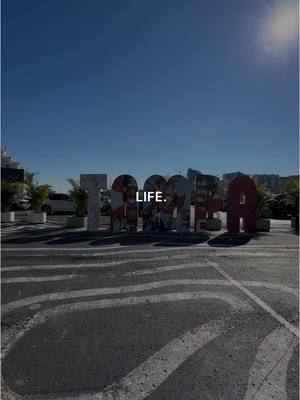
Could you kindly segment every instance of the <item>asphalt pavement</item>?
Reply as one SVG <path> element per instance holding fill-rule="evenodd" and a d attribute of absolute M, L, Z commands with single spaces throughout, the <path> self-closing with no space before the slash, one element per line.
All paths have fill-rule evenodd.
<path fill-rule="evenodd" d="M 134 234 L 111 234 L 105 231 L 90 233 L 80 230 L 69 230 L 55 222 L 38 226 L 23 224 L 2 224 L 2 399 L 61 399 L 78 400 L 97 399 L 204 400 L 220 399 L 233 400 L 295 400 L 299 399 L 298 384 L 298 238 L 290 229 L 288 222 L 274 222 L 272 232 L 251 236 L 244 234 L 229 237 L 223 233 L 190 235 L 165 234 L 147 235 L 139 232 Z"/>

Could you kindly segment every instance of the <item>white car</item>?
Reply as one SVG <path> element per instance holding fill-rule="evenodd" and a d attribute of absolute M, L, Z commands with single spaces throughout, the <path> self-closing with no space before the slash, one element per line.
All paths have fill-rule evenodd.
<path fill-rule="evenodd" d="M 74 202 L 68 194 L 60 193 L 54 193 L 50 195 L 48 200 L 44 203 L 42 207 L 42 211 L 47 213 L 48 215 L 54 213 L 75 213 L 76 211 L 76 207 Z"/>

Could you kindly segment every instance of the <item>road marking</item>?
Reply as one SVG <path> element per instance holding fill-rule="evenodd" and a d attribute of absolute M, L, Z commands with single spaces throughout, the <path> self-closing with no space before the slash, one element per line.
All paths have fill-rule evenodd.
<path fill-rule="evenodd" d="M 250 369 L 247 391 L 244 400 L 270 400 L 274 399 L 279 400 L 287 400 L 286 389 L 286 374 L 289 361 L 298 342 L 297 338 L 285 327 L 282 327 L 275 330 L 271 333 L 267 335 L 259 347 L 253 364 Z"/>
<path fill-rule="evenodd" d="M 148 295 L 142 296 L 135 296 L 103 299 L 81 302 L 60 305 L 35 313 L 31 319 L 19 323 L 4 330 L 2 336 L 2 357 L 4 358 L 8 352 L 14 345 L 26 332 L 35 327 L 50 320 L 54 320 L 61 317 L 63 314 L 67 314 L 75 312 L 91 310 L 124 307 L 129 307 L 142 304 L 156 304 L 168 302 L 184 301 L 206 299 L 210 299 L 221 300 L 229 304 L 235 311 L 246 312 L 252 312 L 253 308 L 248 302 L 234 295 L 209 291 L 192 291 L 190 292 L 180 292 Z"/>
<path fill-rule="evenodd" d="M 44 247 L 21 247 L 11 246 L 2 247 L 2 251 L 71 251 L 84 251 L 86 250 L 91 251 L 95 251 L 95 247 L 96 248 L 102 249 L 102 246 L 109 246 L 119 248 L 126 248 L 134 246 L 132 245 L 121 245 L 120 243 L 106 244 L 103 243 L 96 246 L 76 247 L 55 247 L 51 245 Z M 258 249 L 256 248 L 265 249 L 270 249 L 274 248 L 280 250 L 295 250 L 299 251 L 299 245 L 290 245 L 282 246 L 274 244 L 263 244 L 247 245 L 247 244 L 239 246 L 211 246 L 206 242 L 198 243 L 180 247 L 180 249 L 199 248 L 206 248 L 213 249 L 217 251 L 224 248 L 238 251 L 242 249 Z M 98 237 L 98 239 L 102 239 L 105 240 L 105 238 Z M 112 239 L 115 237 L 114 236 L 108 237 Z M 174 248 L 174 246 L 171 247 Z"/>
<path fill-rule="evenodd" d="M 117 294 L 129 293 L 173 286 L 182 285 L 194 285 L 194 280 L 179 280 L 160 282 L 152 282 L 144 284 L 111 288 L 91 289 L 69 292 L 51 293 L 22 299 L 2 305 L 2 315 L 15 310 L 21 308 L 34 304 L 50 301 L 56 301 L 66 299 L 78 298 L 94 296 L 98 295 Z M 213 298 L 222 300 L 231 304 L 233 308 L 237 309 L 245 307 L 245 303 L 240 301 L 236 296 L 223 293 L 217 295 L 214 291 Z M 187 292 L 188 299 L 193 297 L 193 293 L 199 293 L 191 291 L 192 292 Z M 209 296 L 206 298 L 210 298 L 209 292 L 203 292 L 204 296 Z M 179 293 L 178 301 L 182 299 L 182 295 L 186 294 Z M 122 302 L 120 301 L 122 300 L 113 298 L 112 301 Z M 247 311 L 252 310 L 252 308 L 248 305 Z M 172 293 L 170 295 L 174 295 L 177 293 Z M 72 306 L 73 302 L 68 305 Z M 156 298 L 154 294 L 152 298 Z M 137 297 L 138 299 L 143 297 Z M 231 300 L 234 299 L 234 302 Z M 124 297 L 125 301 L 126 297 Z"/>
<path fill-rule="evenodd" d="M 224 333 L 224 322 L 222 318 L 218 320 L 214 320 L 186 332 L 179 337 L 173 340 L 149 357 L 142 363 L 117 383 L 112 384 L 99 393 L 85 393 L 87 394 L 59 397 L 55 397 L 56 400 L 117 400 L 141 400 L 145 398 L 153 392 L 185 361 L 193 354 L 212 340 Z M 4 381 L 2 387 L 2 393 L 3 399 L 11 400 L 14 399 L 24 399 L 22 396 L 10 390 Z M 12 346 L 26 333 L 22 331 L 15 335 L 14 340 L 6 344 L 2 354 L 3 358 L 7 355 Z M 27 325 L 27 331 L 35 326 L 39 323 L 45 322 L 45 316 L 37 318 L 37 313 Z"/>
<path fill-rule="evenodd" d="M 267 312 L 288 329 L 296 336 L 299 338 L 299 329 L 298 329 L 287 321 L 287 320 L 280 315 L 267 304 L 263 301 L 257 296 L 245 287 L 239 282 L 237 281 L 219 267 L 215 262 L 211 262 L 207 260 L 216 271 L 218 271 L 218 272 L 235 286 L 238 288 L 250 298 L 260 307 Z"/>
<path fill-rule="evenodd" d="M 130 253 L 139 252 L 149 252 L 154 250 L 157 251 L 164 251 L 176 249 L 183 250 L 197 249 L 210 250 L 217 252 L 222 251 L 225 249 L 232 251 L 237 252 L 244 249 L 246 250 L 261 249 L 274 249 L 288 251 L 299 251 L 299 246 L 286 246 L 288 247 L 277 245 L 245 245 L 233 247 L 234 246 L 224 246 L 216 247 L 208 245 L 207 243 L 193 244 L 188 245 L 188 242 L 186 246 L 167 246 L 167 249 L 154 246 L 150 249 L 140 249 L 130 250 Z M 49 247 L 17 247 L 13 246 L 9 247 L 2 247 L 2 251 L 13 252 L 21 252 L 56 251 L 89 251 L 102 250 L 102 246 L 104 247 L 103 250 L 131 248 L 134 245 L 138 246 L 138 244 L 128 245 L 121 245 L 120 243 L 112 244 L 106 244 L 104 243 L 97 246 L 83 247 L 56 247 L 49 245 Z M 122 253 L 126 254 L 127 250 Z M 163 242 L 161 245 L 163 246 Z"/>
<path fill-rule="evenodd" d="M 48 225 L 44 224 L 25 224 L 23 225 L 12 225 L 4 227 L 1 227 L 1 231 L 2 235 L 10 235 L 21 230 L 23 230 L 27 233 L 31 231 L 37 229 L 35 230 L 55 228 L 58 226 L 53 224 Z"/>
<path fill-rule="evenodd" d="M 183 252 L 181 251 L 201 250 L 201 253 L 199 252 L 192 253 L 192 255 L 203 256 L 207 256 L 213 255 L 216 257 L 225 257 L 229 258 L 238 257 L 265 258 L 282 258 L 280 259 L 293 258 L 298 259 L 299 256 L 298 251 L 291 250 L 289 254 L 285 250 L 277 253 L 273 252 L 268 253 L 266 252 L 238 252 L 235 250 L 231 252 L 231 249 L 221 252 L 215 252 L 215 250 L 209 247 L 207 248 L 191 246 L 192 247 L 187 248 L 173 247 L 171 251 L 169 247 L 167 248 L 139 249 L 135 250 L 103 252 L 89 253 L 77 253 L 59 254 L 57 253 L 51 254 L 51 257 L 77 257 L 77 259 L 84 258 L 85 260 L 88 256 L 90 258 L 97 257 L 108 257 L 122 255 L 144 253 L 152 253 L 152 254 L 169 251 L 168 252 L 178 251 Z M 17 258 L 19 257 L 23 259 L 26 257 L 34 258 L 32 257 L 41 258 L 49 257 L 49 253 L 29 254 L 22 252 L 13 254 L 13 257 Z M 108 250 L 107 248 L 102 250 Z"/>
<path fill-rule="evenodd" d="M 26 332 L 45 322 L 59 318 L 63 315 L 78 311 L 85 311 L 95 309 L 103 309 L 117 307 L 129 307 L 141 304 L 156 304 L 166 302 L 186 301 L 190 300 L 194 301 L 202 299 L 215 299 L 224 301 L 230 304 L 234 310 L 248 312 L 253 310 L 247 302 L 235 296 L 226 294 L 221 294 L 214 292 L 194 291 L 196 292 L 189 292 L 169 293 L 145 296 L 137 296 L 121 298 L 106 299 L 61 305 L 36 313 L 30 320 L 24 321 L 20 324 L 10 327 L 4 330 L 2 336 L 2 350 L 1 355 L 3 360 L 18 340 L 22 338 Z M 2 395 L 3 399 L 22 399 L 23 397 L 18 394 L 11 391 L 3 380 L 2 389 Z M 164 356 L 168 356 L 175 361 L 172 357 L 176 356 L 176 348 L 173 346 L 171 354 L 167 354 L 164 347 Z M 216 332 L 212 332 L 211 336 L 201 335 L 201 336 L 213 338 Z M 150 357 L 150 361 L 155 359 L 155 355 Z M 167 370 L 172 372 L 170 364 Z M 133 376 L 139 376 L 132 370 Z M 200 334 L 202 328 L 200 326 L 198 334 Z M 192 339 L 191 344 L 195 338 L 188 336 Z M 161 370 L 158 375 L 162 375 Z M 147 364 L 151 366 L 151 362 Z M 203 345 L 206 342 L 202 341 Z"/>
<path fill-rule="evenodd" d="M 63 280 L 74 279 L 80 277 L 82 277 L 82 275 L 75 274 L 72 274 L 68 275 L 64 275 L 48 276 L 28 277 L 19 277 L 5 278 L 1 278 L 1 283 L 4 284 L 18 283 L 39 282 L 58 281 Z"/>
<path fill-rule="evenodd" d="M 35 266 L 30 265 L 20 266 L 7 267 L 1 268 L 2 272 L 21 271 L 40 270 L 47 269 L 45 270 L 54 269 L 68 269 L 73 268 L 71 269 L 84 268 L 104 268 L 122 265 L 130 263 L 159 261 L 181 259 L 186 259 L 186 255 L 178 254 L 180 255 L 165 256 L 161 257 L 143 258 L 137 258 L 125 259 L 116 261 L 92 263 L 68 264 L 62 264 L 40 265 L 33 265 Z"/>
<path fill-rule="evenodd" d="M 97 309 L 101 309 L 113 307 L 132 306 L 140 304 L 155 304 L 164 302 L 205 299 L 210 298 L 223 300 L 230 304 L 235 310 L 244 311 L 251 311 L 249 304 L 243 300 L 231 295 L 223 295 L 213 292 L 189 292 L 169 293 L 146 296 L 139 296 L 108 299 L 60 305 L 37 313 L 28 321 L 24 321 L 21 326 L 14 326 L 4 330 L 2 338 L 3 349 L 2 352 L 3 359 L 19 339 L 28 331 L 38 325 L 61 316 L 67 313 Z M 79 400 L 95 399 L 112 400 L 118 398 L 124 400 L 129 400 L 142 399 L 150 394 L 149 390 L 153 384 L 151 391 L 153 391 L 173 372 L 179 367 L 184 360 L 200 348 L 194 341 L 198 339 L 191 336 L 198 333 L 194 331 L 183 334 L 188 336 L 183 339 L 192 340 L 191 345 L 194 349 L 190 354 L 186 353 L 186 358 L 181 362 L 181 356 L 177 355 L 177 349 L 176 345 L 183 345 L 182 338 L 175 339 L 156 353 L 149 357 L 146 361 L 136 368 L 118 383 L 115 383 L 99 393 L 88 394 L 70 397 L 61 397 L 62 400 L 70 399 Z M 4 383 L 2 387 L 2 395 L 4 399 L 23 399 L 20 395 L 11 391 Z M 232 282 L 217 280 L 201 280 L 207 283 L 218 282 L 231 286 Z M 151 376 L 145 380 L 144 371 L 145 367 L 152 371 L 147 376 Z M 164 366 L 163 362 L 166 362 L 167 367 L 160 369 L 160 365 Z M 217 334 L 215 328 L 212 328 L 212 335 Z M 203 327 L 208 325 L 206 324 L 199 328 L 199 333 L 202 332 Z M 256 283 L 250 281 L 252 286 Z M 260 284 L 266 284 L 263 282 L 257 282 Z M 133 397 L 143 395 L 145 397 Z M 257 400 L 263 400 L 263 398 L 257 398 Z M 182 342 L 176 343 L 177 339 Z M 144 388 L 144 392 L 139 390 Z M 275 287 L 281 285 L 272 285 Z"/>
<path fill-rule="evenodd" d="M 210 267 L 210 265 L 206 263 L 201 263 L 197 262 L 199 263 L 189 263 L 174 265 L 165 266 L 153 268 L 138 270 L 124 273 L 120 276 L 126 277 L 131 276 L 135 276 L 152 274 L 161 273 L 179 270 L 183 269 L 196 268 L 201 268 Z"/>
<path fill-rule="evenodd" d="M 149 357 L 141 364 L 118 382 L 114 383 L 98 393 L 90 393 L 74 396 L 68 396 L 56 398 L 56 400 L 117 400 L 143 400 L 152 393 L 185 361 L 192 355 L 212 340 L 220 336 L 224 331 L 224 324 L 222 320 L 215 320 L 197 327 L 191 331 L 186 332 L 163 347 L 158 351 Z"/>
<path fill-rule="evenodd" d="M 133 285 L 103 288 L 94 288 L 74 291 L 64 292 L 48 293 L 36 296 L 24 298 L 8 303 L 2 305 L 2 315 L 30 305 L 32 304 L 69 299 L 95 296 L 111 294 L 119 294 L 136 292 L 183 285 L 217 285 L 232 286 L 231 282 L 227 280 L 213 279 L 176 279 L 172 280 L 167 280 L 157 281 Z M 296 289 L 281 285 L 263 282 L 243 281 L 242 284 L 246 286 L 259 287 L 263 287 L 276 290 L 280 290 L 297 296 L 298 292 Z"/>
<path fill-rule="evenodd" d="M 35 252 L 42 251 L 81 251 L 89 251 L 102 250 L 102 245 L 90 247 L 53 247 L 49 245 L 49 247 L 35 247 L 31 248 L 27 247 L 2 247 L 2 251 L 18 251 L 22 252 L 31 251 Z M 131 250 L 127 251 L 115 252 L 105 252 L 111 254 L 123 254 L 139 252 L 153 252 L 153 250 L 158 251 L 169 251 L 174 249 L 185 250 L 190 250 L 190 247 L 194 247 L 199 245 L 192 245 L 194 246 L 174 247 L 162 248 L 140 249 Z M 113 245 L 109 248 L 107 247 L 103 248 L 103 250 L 109 250 L 112 248 L 120 248 L 120 244 Z M 132 247 L 132 245 L 122 245 L 121 248 L 125 248 Z"/>

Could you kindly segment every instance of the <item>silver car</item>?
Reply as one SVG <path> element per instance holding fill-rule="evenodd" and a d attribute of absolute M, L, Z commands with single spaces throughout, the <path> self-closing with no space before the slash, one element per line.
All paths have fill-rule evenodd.
<path fill-rule="evenodd" d="M 42 207 L 42 211 L 47 213 L 49 216 L 49 214 L 58 213 L 75 213 L 76 211 L 76 207 L 74 202 L 68 194 L 62 193 L 54 193 L 50 195 L 48 200 L 44 203 Z"/>

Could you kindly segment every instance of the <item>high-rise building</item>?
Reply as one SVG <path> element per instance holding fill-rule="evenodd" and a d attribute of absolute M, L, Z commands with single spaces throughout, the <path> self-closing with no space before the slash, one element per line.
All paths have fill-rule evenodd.
<path fill-rule="evenodd" d="M 11 157 L 7 152 L 6 148 L 1 148 L 1 179 L 4 180 L 19 182 L 23 182 L 24 180 L 24 170 L 20 163 Z"/>
<path fill-rule="evenodd" d="M 281 177 L 279 178 L 280 184 L 280 189 L 283 189 L 286 184 L 291 180 L 297 179 L 298 181 L 299 179 L 299 175 L 293 175 L 289 176 Z"/>
<path fill-rule="evenodd" d="M 237 176 L 242 175 L 243 175 L 243 173 L 238 171 L 236 172 L 234 172 L 223 174 L 223 181 L 225 184 L 229 184 L 232 179 Z"/>
<path fill-rule="evenodd" d="M 279 175 L 273 174 L 255 174 L 251 176 L 256 185 L 264 185 L 272 192 L 277 192 L 279 189 L 280 184 L 280 180 Z"/>

